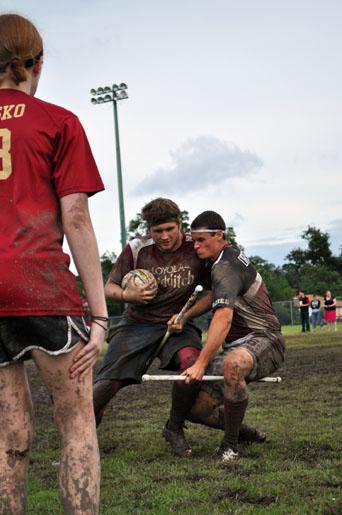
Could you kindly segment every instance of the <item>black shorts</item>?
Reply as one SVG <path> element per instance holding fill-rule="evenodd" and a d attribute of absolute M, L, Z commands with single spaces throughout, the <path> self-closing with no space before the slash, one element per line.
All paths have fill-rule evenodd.
<path fill-rule="evenodd" d="M 19 360 L 26 360 L 31 358 L 30 351 L 33 349 L 39 349 L 51 355 L 59 355 L 70 351 L 80 340 L 87 341 L 89 340 L 88 330 L 82 317 L 78 316 L 30 316 L 28 317 L 0 317 L 0 367 L 6 366 Z"/>
<path fill-rule="evenodd" d="M 142 375 L 146 372 L 148 365 L 165 333 L 167 328 L 166 324 L 146 324 L 138 323 L 127 319 L 123 319 L 109 331 L 109 346 L 104 359 L 102 366 L 95 379 L 95 382 L 106 379 L 119 380 L 129 379 L 133 382 L 140 382 Z M 200 349 L 202 348 L 201 339 L 201 332 L 193 323 L 187 323 L 181 333 L 173 333 L 159 353 L 160 362 L 160 369 L 173 370 L 172 358 L 177 351 L 184 347 L 194 347 Z"/>
<path fill-rule="evenodd" d="M 253 357 L 253 368 L 249 375 L 246 379 L 247 383 L 258 380 L 275 372 L 283 364 L 285 353 L 285 346 L 284 337 L 279 333 L 273 333 L 266 331 L 263 333 L 257 332 L 253 332 L 229 344 L 224 345 L 224 350 L 220 353 L 210 362 L 206 370 L 206 375 L 216 375 L 220 376 L 224 375 L 224 361 L 229 352 L 230 352 L 238 347 L 242 347 L 248 351 Z M 212 382 L 203 382 L 201 388 L 214 398 L 218 405 L 223 404 L 223 397 L 224 381 L 214 381 Z"/>

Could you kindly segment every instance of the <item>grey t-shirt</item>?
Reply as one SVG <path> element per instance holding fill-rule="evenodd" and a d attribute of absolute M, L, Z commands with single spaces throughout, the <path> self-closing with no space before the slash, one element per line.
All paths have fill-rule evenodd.
<path fill-rule="evenodd" d="M 227 246 L 223 250 L 213 265 L 211 274 L 212 282 L 213 302 L 212 306 L 214 311 L 219 308 L 228 307 L 234 310 L 232 325 L 230 330 L 226 338 L 226 342 L 232 342 L 248 334 L 253 331 L 263 331 L 280 332 L 280 324 L 276 314 L 273 309 L 271 301 L 266 287 L 260 275 L 253 266 L 245 255 L 240 251 Z"/>

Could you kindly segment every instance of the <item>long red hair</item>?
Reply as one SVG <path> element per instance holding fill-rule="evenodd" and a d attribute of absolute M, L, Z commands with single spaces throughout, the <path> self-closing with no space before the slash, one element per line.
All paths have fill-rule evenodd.
<path fill-rule="evenodd" d="M 4 77 L 8 77 L 17 85 L 27 79 L 27 69 L 35 64 L 42 55 L 43 51 L 43 44 L 42 39 L 38 31 L 32 23 L 28 19 L 16 14 L 4 14 L 0 16 L 0 84 Z"/>

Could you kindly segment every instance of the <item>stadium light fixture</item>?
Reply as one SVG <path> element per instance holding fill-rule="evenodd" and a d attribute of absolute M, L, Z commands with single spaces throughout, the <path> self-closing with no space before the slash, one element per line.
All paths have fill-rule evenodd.
<path fill-rule="evenodd" d="M 120 148 L 119 131 L 118 120 L 117 101 L 129 98 L 128 97 L 127 90 L 127 85 L 123 83 L 111 85 L 112 87 L 107 86 L 103 87 L 99 87 L 96 89 L 93 88 L 89 91 L 92 97 L 90 100 L 92 104 L 101 104 L 111 102 L 113 103 L 114 125 L 116 149 L 117 175 L 120 217 L 121 241 L 122 249 L 125 246 L 127 237 L 126 233 L 125 216 L 124 204 L 123 185 L 122 177 L 121 158 Z"/>

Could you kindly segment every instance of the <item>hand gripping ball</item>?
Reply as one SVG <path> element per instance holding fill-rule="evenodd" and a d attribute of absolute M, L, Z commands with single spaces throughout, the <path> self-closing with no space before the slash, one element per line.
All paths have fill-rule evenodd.
<path fill-rule="evenodd" d="M 129 286 L 141 287 L 147 284 L 150 284 L 151 289 L 157 289 L 158 285 L 156 280 L 154 276 L 150 271 L 143 269 L 135 269 L 128 272 L 123 278 L 121 284 L 121 288 L 125 289 Z"/>

